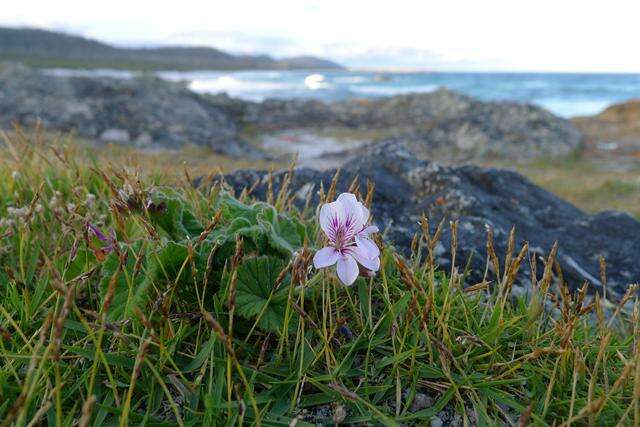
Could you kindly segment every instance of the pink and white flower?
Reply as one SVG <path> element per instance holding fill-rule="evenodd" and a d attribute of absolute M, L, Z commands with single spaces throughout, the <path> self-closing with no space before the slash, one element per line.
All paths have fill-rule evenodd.
<path fill-rule="evenodd" d="M 340 281 L 349 287 L 358 277 L 360 269 L 358 263 L 367 270 L 373 272 L 378 271 L 380 267 L 380 250 L 369 236 L 373 233 L 378 232 L 378 228 L 367 224 L 369 220 L 369 211 L 352 193 L 342 193 L 335 202 L 324 204 L 321 208 L 319 217 L 320 225 L 328 240 L 328 245 L 317 252 L 314 257 L 314 266 L 319 269 L 331 266 L 336 264 L 336 271 Z"/>

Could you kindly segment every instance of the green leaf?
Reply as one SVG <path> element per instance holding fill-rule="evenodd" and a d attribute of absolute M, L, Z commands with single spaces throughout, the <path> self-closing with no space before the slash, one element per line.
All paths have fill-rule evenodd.
<path fill-rule="evenodd" d="M 135 299 L 145 294 L 137 291 L 145 284 L 144 275 L 140 273 L 134 275 L 134 269 L 136 262 L 136 258 L 140 251 L 141 243 L 138 242 L 130 246 L 121 245 L 120 250 L 127 253 L 126 263 L 120 272 L 120 259 L 115 251 L 110 254 L 102 265 L 100 289 L 102 303 L 103 303 L 109 291 L 109 285 L 111 281 L 115 279 L 113 290 L 113 295 L 107 316 L 110 321 L 119 320 L 130 314 L 131 307 L 136 306 L 142 307 L 144 300 Z M 146 263 L 146 259 L 142 261 L 144 266 Z"/>
<path fill-rule="evenodd" d="M 246 205 L 225 193 L 218 198 L 218 207 L 222 212 L 224 220 L 229 221 L 227 235 L 230 239 L 234 239 L 235 235 L 239 234 L 251 240 L 251 243 L 260 254 L 288 256 L 301 246 L 306 234 L 306 229 L 298 220 L 277 213 L 274 207 L 262 202 L 258 202 L 251 205 Z"/>
<path fill-rule="evenodd" d="M 134 367 L 135 358 L 131 357 L 131 355 L 127 355 L 114 353 L 107 353 L 103 352 L 104 357 L 108 365 L 130 369 Z M 86 347 L 84 348 L 76 346 L 69 346 L 65 345 L 64 348 L 69 351 L 77 355 L 92 361 L 96 358 L 97 354 L 95 348 L 91 347 Z"/>
<path fill-rule="evenodd" d="M 285 254 L 291 254 L 297 248 L 301 246 L 304 236 L 304 227 L 298 222 L 292 219 L 282 215 L 278 215 L 276 211 L 272 206 L 264 205 L 262 212 L 258 217 L 260 221 L 264 226 L 267 231 L 267 237 L 270 245 L 275 249 Z"/>
<path fill-rule="evenodd" d="M 109 308 L 108 318 L 113 321 L 131 317 L 136 307 L 144 311 L 155 294 L 152 291 L 154 285 L 166 284 L 158 288 L 165 289 L 167 283 L 173 283 L 187 276 L 188 272 L 181 268 L 188 256 L 188 249 L 183 245 L 168 241 L 164 246 L 154 252 L 143 254 L 142 269 L 134 273 L 136 258 L 140 252 L 140 243 L 136 243 L 128 248 L 123 244 L 121 250 L 128 250 L 127 262 L 122 271 L 118 273 L 112 302 Z M 114 274 L 118 270 L 119 262 L 118 256 L 114 252 L 108 257 L 103 266 L 101 289 L 101 295 L 104 301 L 108 289 L 109 283 Z"/>
<path fill-rule="evenodd" d="M 147 278 L 150 279 L 160 280 L 165 279 L 166 281 L 173 282 L 184 277 L 185 272 L 181 270 L 188 256 L 188 251 L 187 247 L 181 244 L 173 242 L 168 242 L 163 248 L 155 254 L 151 256 L 152 261 L 147 273 Z"/>
<path fill-rule="evenodd" d="M 239 315 L 249 319 L 255 319 L 260 316 L 258 325 L 261 329 L 269 331 L 280 331 L 283 325 L 288 295 L 288 289 L 283 283 L 278 290 L 274 290 L 277 277 L 286 265 L 282 260 L 271 257 L 249 258 L 238 267 L 237 286 L 236 309 Z"/>
<path fill-rule="evenodd" d="M 189 204 L 180 197 L 172 190 L 168 189 L 163 192 L 157 192 L 152 197 L 153 203 L 157 205 L 164 205 L 164 209 L 157 211 L 153 211 L 149 213 L 152 222 L 163 230 L 174 240 L 178 241 L 186 238 L 198 236 L 204 229 L 202 225 L 194 215 Z"/>

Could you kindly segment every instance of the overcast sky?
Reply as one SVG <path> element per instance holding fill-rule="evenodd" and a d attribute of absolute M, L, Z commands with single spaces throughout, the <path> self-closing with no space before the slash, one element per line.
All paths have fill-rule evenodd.
<path fill-rule="evenodd" d="M 69 0 L 4 0 L 0 8 L 0 25 L 29 26 L 67 31 L 123 45 L 191 44 L 206 45 L 243 53 L 266 53 L 276 56 L 308 54 L 323 56 L 353 67 L 382 68 L 410 68 L 444 70 L 584 71 L 640 72 L 640 0 L 634 0 L 531 0 L 526 2 L 515 0 L 428 1 L 398 0 L 372 1 L 348 0 L 190 0 L 168 1 L 117 0 L 105 1 Z"/>

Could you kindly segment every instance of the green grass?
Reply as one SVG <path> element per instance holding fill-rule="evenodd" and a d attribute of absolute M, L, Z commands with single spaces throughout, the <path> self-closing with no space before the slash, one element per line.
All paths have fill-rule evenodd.
<path fill-rule="evenodd" d="M 8 140 L 7 154 L 0 159 L 0 418 L 3 425 L 151 425 L 306 425 L 313 424 L 426 425 L 433 416 L 456 416 L 466 425 L 611 425 L 640 423 L 639 306 L 629 297 L 620 303 L 630 311 L 582 291 L 571 293 L 554 279 L 554 253 L 535 263 L 542 279 L 534 282 L 526 293 L 513 292 L 515 272 L 530 266 L 527 249 L 514 247 L 500 262 L 490 247 L 491 273 L 480 284 L 466 283 L 462 267 L 442 271 L 433 262 L 437 235 L 416 235 L 413 257 L 402 258 L 389 242 L 383 248 L 381 272 L 373 279 L 359 278 L 352 288 L 342 286 L 331 271 L 316 271 L 311 265 L 312 252 L 321 244 L 313 206 L 297 211 L 286 191 L 271 195 L 268 203 L 257 203 L 243 194 L 232 196 L 221 187 L 193 189 L 187 172 L 184 179 L 172 179 L 170 188 L 162 175 L 140 174 L 122 164 L 112 168 L 62 145 L 50 145 L 20 136 Z M 102 241 L 89 231 L 87 223 L 100 228 L 106 236 Z M 326 189 L 322 197 L 334 198 L 333 189 Z"/>

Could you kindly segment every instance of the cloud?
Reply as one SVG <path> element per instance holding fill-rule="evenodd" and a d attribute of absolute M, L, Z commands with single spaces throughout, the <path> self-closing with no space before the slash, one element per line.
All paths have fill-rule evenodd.
<path fill-rule="evenodd" d="M 431 0 L 397 0 L 391 3 L 360 0 L 272 0 L 267 2 L 252 0 L 217 1 L 203 0 L 182 0 L 178 2 L 162 2 L 147 0 L 112 0 L 108 2 L 88 2 L 84 0 L 57 0 L 53 2 L 38 0 L 5 1 L 0 11 L 0 25 L 29 25 L 75 32 L 117 44 L 200 44 L 242 53 L 265 53 L 277 56 L 309 54 L 327 57 L 355 67 L 408 67 L 463 70 L 608 71 L 640 72 L 640 57 L 637 53 L 637 18 L 640 14 L 640 3 L 627 0 L 590 1 L 576 0 L 539 0 L 533 3 L 498 0 L 463 0 L 446 2 Z"/>
<path fill-rule="evenodd" d="M 348 66 L 356 68 L 388 68 L 434 70 L 481 70 L 487 66 L 488 61 L 477 61 L 449 55 L 431 50 L 408 47 L 388 46 L 371 47 L 358 45 L 340 44 L 326 45 L 322 50 L 323 55 L 330 55 L 334 59 Z M 491 60 L 491 67 L 503 65 L 497 60 Z"/>

